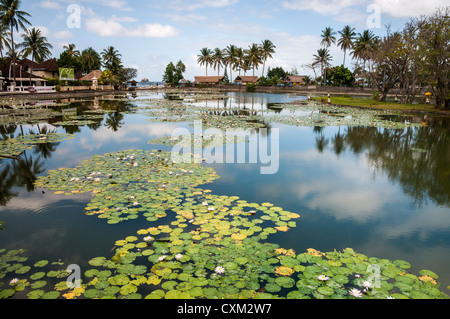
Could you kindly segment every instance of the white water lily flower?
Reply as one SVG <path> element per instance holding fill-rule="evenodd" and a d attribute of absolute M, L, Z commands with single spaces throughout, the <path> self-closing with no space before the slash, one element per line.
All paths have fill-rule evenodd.
<path fill-rule="evenodd" d="M 216 209 L 212 206 L 211 206 L 209 207 L 208 208 L 209 211 L 213 211 Z"/>
<path fill-rule="evenodd" d="M 20 280 L 17 278 L 15 278 L 11 280 L 10 283 L 11 284 L 15 284 Z"/>
<path fill-rule="evenodd" d="M 201 204 L 204 206 L 208 206 L 208 203 L 206 201 Z"/>
<path fill-rule="evenodd" d="M 324 275 L 321 275 L 316 278 L 320 281 L 328 281 L 330 278 Z"/>
<path fill-rule="evenodd" d="M 174 257 L 178 260 L 179 260 L 184 256 L 182 254 L 178 254 Z"/>
<path fill-rule="evenodd" d="M 168 256 L 164 255 L 158 258 L 158 262 L 160 262 L 164 260 L 164 259 Z"/>
<path fill-rule="evenodd" d="M 350 290 L 349 293 L 351 295 L 357 298 L 358 298 L 362 297 L 362 292 L 359 290 L 354 288 Z"/>
<path fill-rule="evenodd" d="M 225 271 L 225 269 L 223 267 L 219 266 L 218 265 L 215 269 L 215 272 L 219 274 L 223 274 Z"/>
<path fill-rule="evenodd" d="M 150 236 L 148 236 L 144 238 L 144 241 L 148 242 L 153 240 L 154 239 Z"/>
<path fill-rule="evenodd" d="M 365 281 L 361 284 L 367 289 L 370 289 L 372 286 L 371 282 L 367 281 Z"/>

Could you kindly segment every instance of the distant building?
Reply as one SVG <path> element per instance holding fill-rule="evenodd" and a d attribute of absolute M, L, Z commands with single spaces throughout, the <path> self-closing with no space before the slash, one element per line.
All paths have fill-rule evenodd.
<path fill-rule="evenodd" d="M 306 76 L 287 76 L 284 82 L 285 84 L 290 85 L 300 85 L 305 84 L 305 80 Z"/>
<path fill-rule="evenodd" d="M 256 76 L 238 76 L 235 80 L 234 82 L 240 84 L 245 85 L 250 83 L 252 84 L 256 84 L 258 82 L 259 78 Z"/>
<path fill-rule="evenodd" d="M 197 84 L 216 84 L 223 83 L 224 76 L 196 76 L 194 82 Z"/>
<path fill-rule="evenodd" d="M 81 81 L 93 81 L 94 78 L 98 80 L 102 76 L 103 72 L 100 70 L 95 70 L 93 71 L 79 79 Z"/>

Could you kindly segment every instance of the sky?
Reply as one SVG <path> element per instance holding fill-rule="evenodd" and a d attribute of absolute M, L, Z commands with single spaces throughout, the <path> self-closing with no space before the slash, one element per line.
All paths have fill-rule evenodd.
<path fill-rule="evenodd" d="M 138 69 L 138 81 L 144 78 L 154 81 L 161 81 L 166 65 L 171 62 L 183 61 L 188 69 L 184 75 L 187 80 L 194 80 L 194 76 L 205 75 L 205 68 L 197 64 L 197 56 L 203 47 L 223 49 L 231 44 L 245 48 L 254 43 L 259 43 L 268 38 L 277 47 L 273 59 L 268 60 L 266 68 L 279 66 L 289 71 L 295 67 L 300 74 L 313 75 L 312 71 L 303 66 L 313 61 L 313 56 L 320 47 L 322 30 L 329 26 L 335 31 L 342 30 L 345 25 L 353 27 L 357 33 L 361 33 L 366 29 L 371 29 L 376 35 L 383 36 L 386 31 L 385 26 L 389 24 L 392 31 L 400 30 L 411 18 L 435 12 L 438 7 L 448 6 L 448 0 L 281 0 L 133 0 L 22 0 L 21 10 L 31 13 L 29 20 L 34 27 L 38 27 L 54 47 L 52 51 L 54 57 L 58 58 L 65 44 L 74 43 L 79 51 L 91 47 L 100 52 L 112 45 L 121 53 L 124 66 Z M 343 63 L 344 53 L 336 46 L 331 46 L 330 51 L 333 58 L 332 65 L 339 65 Z M 208 75 L 217 75 L 218 71 L 208 69 Z M 351 59 L 347 57 L 346 66 L 351 67 Z M 262 67 L 254 73 L 261 77 Z"/>

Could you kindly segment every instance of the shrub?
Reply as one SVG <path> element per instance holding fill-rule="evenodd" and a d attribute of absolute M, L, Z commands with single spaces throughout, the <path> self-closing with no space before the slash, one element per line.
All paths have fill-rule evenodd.
<path fill-rule="evenodd" d="M 255 92 L 256 90 L 256 85 L 253 83 L 247 83 L 246 88 L 246 92 Z"/>

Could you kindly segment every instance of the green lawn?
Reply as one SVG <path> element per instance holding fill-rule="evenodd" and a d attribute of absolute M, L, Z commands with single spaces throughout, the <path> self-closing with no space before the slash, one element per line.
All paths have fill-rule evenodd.
<path fill-rule="evenodd" d="M 337 105 L 341 105 L 357 107 L 379 109 L 387 110 L 408 111 L 436 112 L 445 112 L 436 109 L 435 105 L 423 104 L 403 104 L 392 102 L 383 102 L 375 101 L 371 99 L 358 98 L 350 97 L 331 97 L 331 103 Z M 329 101 L 327 97 L 324 98 L 317 97 L 313 100 L 321 101 L 322 98 L 325 102 Z"/>

